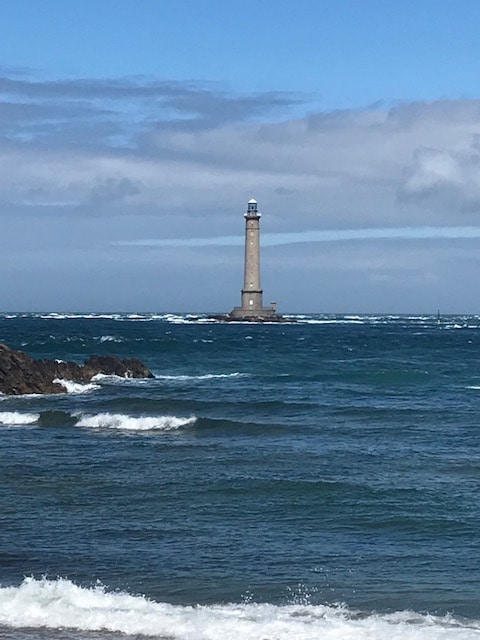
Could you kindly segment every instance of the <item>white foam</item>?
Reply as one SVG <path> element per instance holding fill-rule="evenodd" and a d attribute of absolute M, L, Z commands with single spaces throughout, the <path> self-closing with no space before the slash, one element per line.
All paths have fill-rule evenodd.
<path fill-rule="evenodd" d="M 174 324 L 182 324 L 191 323 L 192 321 L 186 317 L 172 314 L 167 314 L 161 319 Z"/>
<path fill-rule="evenodd" d="M 81 394 L 89 392 L 100 388 L 100 386 L 96 384 L 90 383 L 79 383 L 68 380 L 58 378 L 53 380 L 54 383 L 57 383 L 64 387 L 67 393 L 77 394 Z"/>
<path fill-rule="evenodd" d="M 157 375 L 155 379 L 170 380 L 178 381 L 197 380 L 221 379 L 223 378 L 232 378 L 249 376 L 250 374 L 238 372 L 226 374 L 212 374 L 190 375 Z"/>
<path fill-rule="evenodd" d="M 31 413 L 9 412 L 4 411 L 0 413 L 0 424 L 7 425 L 25 425 L 32 424 L 38 421 L 41 416 L 37 413 Z"/>
<path fill-rule="evenodd" d="M 169 313 L 165 314 L 156 316 L 152 316 L 152 319 L 161 320 L 174 324 L 197 324 L 214 323 L 218 321 L 208 317 L 198 315 L 190 314 L 182 315 Z"/>
<path fill-rule="evenodd" d="M 364 324 L 367 322 L 363 320 L 351 319 L 302 319 L 300 323 L 309 324 L 322 324 L 320 325 L 327 324 Z"/>
<path fill-rule="evenodd" d="M 109 335 L 103 335 L 99 337 L 95 337 L 94 339 L 99 341 L 101 343 L 109 342 L 120 343 L 124 341 L 123 338 L 117 336 Z"/>
<path fill-rule="evenodd" d="M 26 578 L 20 586 L 0 588 L 0 624 L 15 628 L 75 629 L 85 631 L 106 631 L 176 640 L 318 640 L 411 640 L 478 640 L 480 636 L 480 621 L 461 622 L 450 617 L 437 617 L 406 612 L 383 615 L 360 615 L 343 607 L 295 604 L 283 606 L 267 604 L 227 604 L 208 606 L 182 606 L 152 601 L 143 596 L 134 596 L 120 592 L 110 593 L 100 586 L 88 589 L 80 587 L 65 579 L 53 580 Z"/>
<path fill-rule="evenodd" d="M 33 313 L 34 317 L 38 317 L 42 319 L 67 320 L 72 319 L 108 319 L 115 320 L 120 319 L 121 315 L 119 314 L 104 314 L 90 313 L 86 314 L 74 313 L 64 313 L 52 312 L 47 314 L 42 314 L 38 315 Z"/>
<path fill-rule="evenodd" d="M 134 386 L 143 385 L 148 384 L 149 379 L 141 378 L 130 378 L 113 374 L 105 374 L 99 373 L 94 375 L 91 379 L 92 382 L 96 382 L 110 384 L 122 384 Z"/>
<path fill-rule="evenodd" d="M 95 428 L 93 429 L 110 429 L 132 431 L 170 431 L 194 424 L 196 421 L 196 416 L 184 417 L 179 417 L 167 415 L 161 416 L 144 416 L 136 417 L 122 414 L 102 413 L 92 415 L 80 415 L 76 426 Z"/>

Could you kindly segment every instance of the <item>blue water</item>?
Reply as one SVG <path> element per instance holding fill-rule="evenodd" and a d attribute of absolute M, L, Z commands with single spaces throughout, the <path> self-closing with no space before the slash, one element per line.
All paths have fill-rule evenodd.
<path fill-rule="evenodd" d="M 82 360 L 95 352 L 140 358 L 155 372 L 155 380 L 102 379 L 63 395 L 0 398 L 0 638 L 110 638 L 152 636 L 163 638 L 384 638 L 388 624 L 406 638 L 452 637 L 480 639 L 480 317 L 330 316 L 306 316 L 289 325 L 218 324 L 180 315 L 0 315 L 0 341 L 37 357 Z"/>

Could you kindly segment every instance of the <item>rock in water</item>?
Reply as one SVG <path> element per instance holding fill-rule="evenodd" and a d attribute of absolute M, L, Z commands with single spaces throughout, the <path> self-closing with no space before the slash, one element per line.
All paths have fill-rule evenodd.
<path fill-rule="evenodd" d="M 144 364 L 138 358 L 132 358 L 121 360 L 117 357 L 108 355 L 104 356 L 93 355 L 85 361 L 83 368 L 84 372 L 91 377 L 99 373 L 107 375 L 115 375 L 128 378 L 153 378 L 154 376 Z"/>
<path fill-rule="evenodd" d="M 67 362 L 52 360 L 37 360 L 32 358 L 25 353 L 11 349 L 4 344 L 0 344 L 0 393 L 9 395 L 66 393 L 65 387 L 59 382 L 53 382 L 62 379 L 80 382 L 89 382 L 96 374 L 115 375 L 128 378 L 154 378 L 153 374 L 149 370 L 141 361 L 135 358 L 121 360 L 115 356 L 92 356 L 82 366 L 72 362 Z"/>

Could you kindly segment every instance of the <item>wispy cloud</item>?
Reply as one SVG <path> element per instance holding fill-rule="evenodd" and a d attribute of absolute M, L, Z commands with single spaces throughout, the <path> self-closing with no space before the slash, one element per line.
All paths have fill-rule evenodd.
<path fill-rule="evenodd" d="M 480 238 L 480 227 L 464 226 L 466 227 L 418 227 L 378 228 L 308 231 L 293 233 L 268 233 L 262 235 L 262 246 L 270 246 L 286 245 L 300 243 L 337 242 L 370 240 L 430 240 L 453 239 L 471 239 Z M 155 239 L 144 239 L 112 242 L 117 246 L 146 247 L 185 247 L 238 246 L 244 243 L 244 236 L 218 236 L 220 237 Z"/>
<path fill-rule="evenodd" d="M 132 142 L 135 136 L 148 129 L 184 129 L 192 131 L 233 123 L 245 122 L 266 117 L 277 111 L 284 114 L 292 107 L 304 102 L 303 98 L 288 92 L 263 92 L 244 94 L 235 94 L 206 83 L 194 82 L 156 81 L 146 78 L 47 80 L 13 77 L 0 74 L 0 134 L 8 139 L 42 143 L 64 142 L 66 146 L 86 146 L 93 143 L 115 148 Z"/>

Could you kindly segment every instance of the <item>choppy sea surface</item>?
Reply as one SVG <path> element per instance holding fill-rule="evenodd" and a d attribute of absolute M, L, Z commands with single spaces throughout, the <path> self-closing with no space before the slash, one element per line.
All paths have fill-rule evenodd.
<path fill-rule="evenodd" d="M 156 376 L 152 381 L 100 377 L 87 385 L 69 385 L 67 393 L 56 396 L 0 397 L 0 640 L 129 640 L 149 637 L 174 640 L 480 639 L 480 316 L 293 316 L 294 324 L 222 324 L 200 317 L 169 314 L 46 314 L 0 314 L 0 341 L 35 357 L 80 361 L 94 353 L 141 358 Z"/>

